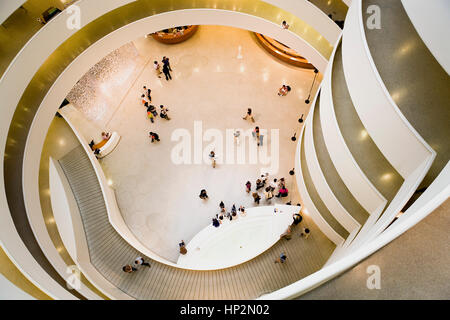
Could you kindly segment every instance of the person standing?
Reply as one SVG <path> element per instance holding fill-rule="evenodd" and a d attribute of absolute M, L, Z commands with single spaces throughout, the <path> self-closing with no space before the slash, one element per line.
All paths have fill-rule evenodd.
<path fill-rule="evenodd" d="M 234 135 L 234 139 L 237 145 L 240 145 L 240 132 L 241 131 L 237 130 L 232 134 Z"/>
<path fill-rule="evenodd" d="M 246 187 L 246 192 L 249 193 L 250 193 L 251 189 L 251 182 L 249 181 L 247 181 L 245 185 Z"/>
<path fill-rule="evenodd" d="M 162 105 L 160 105 L 161 111 L 160 113 L 160 117 L 166 119 L 166 120 L 170 120 L 169 115 L 168 117 L 167 111 L 170 111 Z"/>
<path fill-rule="evenodd" d="M 293 223 L 291 223 L 295 226 L 299 224 L 302 220 L 303 219 L 301 215 L 300 216 L 300 212 L 298 213 L 293 214 Z"/>
<path fill-rule="evenodd" d="M 171 80 L 172 79 L 168 65 L 165 64 L 163 67 L 163 72 L 167 81 Z"/>
<path fill-rule="evenodd" d="M 159 136 L 158 134 L 153 132 L 149 132 L 149 136 L 151 139 L 152 144 L 154 141 L 158 141 L 158 142 L 160 141 Z"/>
<path fill-rule="evenodd" d="M 283 251 L 277 259 L 276 261 L 275 259 L 275 263 L 285 263 L 285 262 L 287 258 L 286 254 Z"/>
<path fill-rule="evenodd" d="M 146 102 L 148 105 L 148 99 L 147 101 L 146 96 L 147 95 L 143 94 L 141 96 L 141 101 L 144 106 L 145 106 Z"/>
<path fill-rule="evenodd" d="M 152 112 L 151 111 L 147 111 L 147 116 L 152 123 L 154 123 L 154 116 Z"/>
<path fill-rule="evenodd" d="M 128 264 L 126 265 L 122 268 L 123 272 L 128 273 L 132 273 L 137 271 L 138 269 L 131 266 L 131 265 Z"/>
<path fill-rule="evenodd" d="M 253 137 L 256 139 L 258 147 L 259 145 L 260 147 L 260 130 L 258 126 L 256 126 L 252 133 Z"/>
<path fill-rule="evenodd" d="M 169 58 L 164 56 L 162 60 L 163 64 L 163 65 L 167 65 L 169 71 L 172 71 L 170 64 Z"/>
<path fill-rule="evenodd" d="M 146 267 L 151 267 L 149 263 L 145 261 L 142 257 L 137 257 L 134 262 L 134 265 L 137 267 L 141 265 L 148 266 Z"/>
<path fill-rule="evenodd" d="M 276 189 L 278 185 L 277 183 L 277 179 L 276 178 L 270 183 L 270 187 L 272 191 L 272 192 Z"/>
<path fill-rule="evenodd" d="M 254 197 L 254 202 L 258 204 L 259 205 L 261 197 L 260 197 L 258 193 L 254 192 L 252 195 L 253 199 Z"/>
<path fill-rule="evenodd" d="M 217 218 L 213 218 L 212 221 L 213 226 L 217 228 L 220 226 L 220 223 L 218 219 Z"/>
<path fill-rule="evenodd" d="M 300 235 L 300 236 L 305 238 L 306 240 L 309 237 L 310 233 L 310 229 L 305 227 L 304 226 L 303 231 Z"/>
<path fill-rule="evenodd" d="M 241 216 L 245 216 L 246 215 L 245 208 L 245 207 L 241 205 L 238 210 L 239 211 Z"/>
<path fill-rule="evenodd" d="M 179 244 L 179 250 L 180 254 L 184 255 L 188 253 L 187 252 L 186 246 L 184 240 L 182 240 Z"/>
<path fill-rule="evenodd" d="M 248 108 L 247 113 L 243 118 L 245 120 L 249 119 L 254 123 L 255 121 L 252 114 L 252 109 L 250 108 Z"/>
<path fill-rule="evenodd" d="M 202 189 L 200 193 L 199 197 L 203 200 L 207 199 L 208 197 L 207 193 L 205 189 Z"/>
<path fill-rule="evenodd" d="M 266 187 L 264 193 L 266 201 L 270 201 L 273 197 L 274 196 L 271 188 L 270 187 Z"/>
<path fill-rule="evenodd" d="M 221 212 L 226 212 L 224 203 L 222 200 L 219 205 L 219 206 L 221 210 Z"/>
<path fill-rule="evenodd" d="M 155 72 L 158 78 L 161 78 L 161 68 L 160 64 L 156 61 L 154 61 L 154 66 L 153 64 L 155 71 Z"/>
<path fill-rule="evenodd" d="M 209 155 L 210 160 L 211 158 L 212 163 L 212 167 L 215 168 L 216 166 L 215 152 L 213 151 L 211 151 Z"/>
<path fill-rule="evenodd" d="M 143 85 L 144 93 L 147 97 L 149 101 L 150 103 L 152 99 L 151 98 L 151 89 L 147 89 L 147 88 L 148 87 L 144 86 Z"/>

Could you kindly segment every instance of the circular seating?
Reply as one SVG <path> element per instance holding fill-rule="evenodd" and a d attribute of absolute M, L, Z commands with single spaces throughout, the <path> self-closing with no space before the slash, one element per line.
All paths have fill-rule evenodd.
<path fill-rule="evenodd" d="M 169 44 L 173 44 L 180 43 L 189 39 L 198 29 L 198 25 L 192 25 L 190 26 L 184 27 L 183 26 L 181 30 L 177 30 L 176 28 L 172 28 L 172 30 L 167 29 L 163 31 L 155 32 L 156 33 L 151 34 L 154 39 L 162 43 Z"/>

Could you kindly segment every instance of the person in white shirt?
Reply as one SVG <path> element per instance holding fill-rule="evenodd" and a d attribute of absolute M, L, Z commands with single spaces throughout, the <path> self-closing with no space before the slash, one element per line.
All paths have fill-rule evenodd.
<path fill-rule="evenodd" d="M 145 262 L 145 260 L 141 257 L 137 257 L 134 262 L 134 265 L 137 267 L 143 265 L 150 267 L 151 267 L 149 263 Z"/>

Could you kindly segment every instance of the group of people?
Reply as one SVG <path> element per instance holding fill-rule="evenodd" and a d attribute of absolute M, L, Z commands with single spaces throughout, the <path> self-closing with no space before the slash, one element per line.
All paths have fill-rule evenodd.
<path fill-rule="evenodd" d="M 266 201 L 270 201 L 274 197 L 280 198 L 283 197 L 283 198 L 288 196 L 288 190 L 286 186 L 285 178 L 278 179 L 274 177 L 273 181 L 266 185 L 267 183 L 269 174 L 267 173 L 262 175 L 256 181 L 255 192 L 252 193 L 252 196 L 256 204 L 260 204 L 261 197 L 258 193 L 258 189 L 264 189 L 263 193 Z M 252 185 L 250 181 L 245 182 L 245 184 L 247 194 L 251 192 Z M 274 191 L 278 189 L 278 194 L 274 196 Z"/>
<path fill-rule="evenodd" d="M 160 119 L 171 120 L 168 114 L 169 109 L 161 104 L 159 107 L 159 113 L 156 107 L 152 104 L 151 89 L 146 86 L 143 86 L 143 91 L 141 95 L 141 103 L 146 109 L 147 114 L 147 118 L 153 123 L 155 122 L 155 118 L 159 115 Z M 164 73 L 166 77 L 166 80 L 172 79 L 170 73 L 172 70 L 170 65 L 169 58 L 164 56 L 162 60 L 163 66 L 163 71 L 161 72 L 160 64 L 156 61 L 154 61 L 154 69 L 155 67 L 157 77 L 161 78 L 160 74 Z M 149 137 L 152 143 L 156 141 L 160 141 L 159 135 L 155 132 L 149 131 Z"/>
<path fill-rule="evenodd" d="M 230 211 L 227 211 L 227 210 L 223 201 L 219 202 L 220 213 L 215 216 L 212 220 L 212 225 L 217 228 L 218 227 L 222 224 L 225 219 L 229 219 L 231 221 L 235 220 L 238 218 L 238 214 L 243 217 L 246 215 L 245 208 L 245 207 L 241 205 L 237 210 L 235 204 L 233 204 Z"/>
<path fill-rule="evenodd" d="M 172 71 L 170 63 L 169 58 L 164 56 L 162 59 L 163 66 L 161 72 L 161 66 L 158 61 L 155 60 L 154 63 L 153 67 L 154 67 L 156 73 L 156 77 L 161 78 L 161 73 L 164 73 L 166 80 L 168 81 L 172 79 L 170 72 Z"/>
<path fill-rule="evenodd" d="M 294 228 L 302 222 L 303 218 L 300 213 L 294 213 L 292 217 L 293 217 L 293 220 L 292 224 L 288 226 L 288 227 L 284 233 L 280 235 L 280 239 L 284 239 L 288 240 L 292 239 L 293 231 Z M 299 236 L 304 238 L 307 239 L 311 233 L 309 228 L 307 226 L 303 226 Z M 286 254 L 283 251 L 275 261 L 275 263 L 282 263 L 286 262 L 287 258 Z"/>
<path fill-rule="evenodd" d="M 131 264 L 129 264 L 125 265 L 122 269 L 124 273 L 132 273 L 138 271 L 139 267 L 144 266 L 150 267 L 152 266 L 141 257 L 137 257 L 131 266 Z"/>

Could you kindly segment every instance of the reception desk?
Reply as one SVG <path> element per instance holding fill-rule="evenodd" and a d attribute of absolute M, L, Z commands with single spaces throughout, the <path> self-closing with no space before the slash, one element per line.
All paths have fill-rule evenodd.
<path fill-rule="evenodd" d="M 167 44 L 174 44 L 182 42 L 187 40 L 195 34 L 195 33 L 198 29 L 198 25 L 191 25 L 179 32 L 167 32 L 161 31 L 153 33 L 152 36 L 154 39 L 160 42 Z"/>

